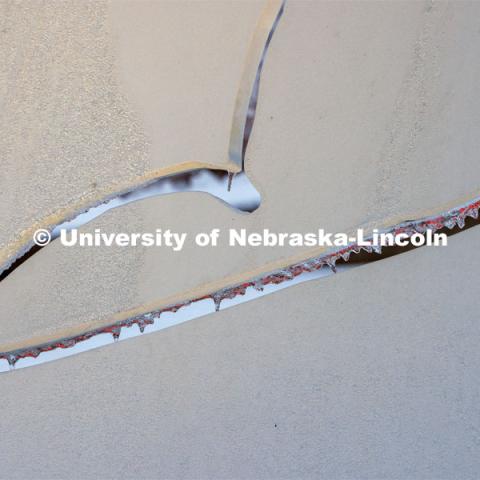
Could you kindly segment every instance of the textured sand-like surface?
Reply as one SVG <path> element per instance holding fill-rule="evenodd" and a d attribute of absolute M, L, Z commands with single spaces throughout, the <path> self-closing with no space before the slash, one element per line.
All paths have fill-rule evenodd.
<path fill-rule="evenodd" d="M 309 283 L 167 330 L 52 363 L 0 376 L 3 413 L 1 418 L 2 444 L 0 451 L 1 477 L 70 478 L 433 478 L 473 479 L 479 475 L 480 392 L 478 386 L 480 326 L 478 316 L 479 227 L 451 238 L 449 248 L 421 249 L 342 274 L 325 281 Z"/>
<path fill-rule="evenodd" d="M 0 156 L 2 160 L 1 195 L 0 268 L 29 242 L 36 228 L 54 225 L 114 193 L 125 191 L 156 177 L 194 168 L 209 167 L 238 172 L 242 160 L 229 153 L 229 141 L 234 140 L 233 150 L 239 148 L 250 93 L 266 37 L 279 7 L 278 0 L 267 1 L 250 2 L 118 2 L 0 2 L 0 106 Z"/>
<path fill-rule="evenodd" d="M 317 254 L 318 250 L 297 248 L 231 248 L 222 243 L 216 248 L 197 248 L 191 240 L 196 233 L 217 228 L 245 228 L 249 231 L 308 232 L 323 228 L 328 232 L 348 232 L 359 226 L 381 226 L 440 212 L 456 205 L 479 187 L 480 165 L 476 158 L 480 145 L 477 114 L 480 100 L 478 78 L 479 63 L 472 60 L 479 52 L 477 19 L 480 3 L 435 4 L 428 7 L 420 3 L 355 3 L 290 2 L 276 31 L 265 62 L 255 124 L 247 153 L 247 173 L 262 193 L 263 203 L 253 215 L 239 214 L 202 194 L 184 194 L 146 200 L 112 211 L 84 227 L 83 231 L 151 232 L 158 228 L 189 233 L 190 241 L 181 253 L 159 248 L 65 248 L 57 242 L 42 250 L 1 283 L 0 297 L 3 307 L 2 346 L 21 346 L 33 338 L 49 339 L 113 321 L 130 309 L 144 310 L 212 291 L 233 282 Z"/>
<path fill-rule="evenodd" d="M 109 3 L 110 19 L 120 67 L 120 76 L 129 93 L 129 98 L 136 107 L 151 141 L 152 166 L 159 168 L 166 164 L 199 163 L 238 171 L 242 158 L 229 157 L 230 139 L 238 92 L 244 82 L 247 91 L 241 93 L 241 103 L 236 134 L 239 142 L 243 143 L 243 130 L 250 95 L 266 37 L 281 4 L 279 0 L 249 0 L 242 2 L 195 1 L 181 2 L 136 2 L 122 0 Z"/>

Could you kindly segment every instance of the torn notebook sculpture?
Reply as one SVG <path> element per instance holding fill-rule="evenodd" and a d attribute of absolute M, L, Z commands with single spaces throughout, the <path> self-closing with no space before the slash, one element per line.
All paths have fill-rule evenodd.
<path fill-rule="evenodd" d="M 153 477 L 180 478 L 474 478 L 480 471 L 477 442 L 478 356 L 470 344 L 479 340 L 475 275 L 480 265 L 475 250 L 480 194 L 480 82 L 479 2 L 332 2 L 316 1 L 176 2 L 119 0 L 110 2 L 0 3 L 2 73 L 0 77 L 2 182 L 0 371 L 7 400 L 15 411 L 14 391 L 25 374 L 23 394 L 31 397 L 42 380 L 48 387 L 48 407 L 73 416 L 73 407 L 54 393 L 59 370 L 68 392 L 76 392 L 69 377 L 86 370 L 77 381 L 87 389 L 103 389 L 107 376 L 119 398 L 128 403 L 140 391 L 139 407 L 148 411 L 163 385 L 162 401 L 179 406 L 175 413 L 138 419 L 128 410 L 123 418 L 136 445 L 144 430 L 151 431 L 150 457 L 139 467 L 110 471 L 101 459 L 96 470 L 75 459 L 79 477 Z M 363 230 L 368 239 L 376 232 L 412 235 L 442 232 L 448 235 L 448 247 L 384 250 L 350 242 L 345 246 L 228 244 L 226 231 L 304 233 L 321 230 L 334 233 Z M 100 445 L 93 431 L 82 434 L 79 446 L 112 455 L 109 443 Z M 212 436 L 222 440 L 206 462 L 202 442 L 213 422 Z M 88 397 L 78 392 L 83 409 L 102 398 L 99 415 L 106 410 L 110 395 Z M 275 437 L 283 423 L 270 421 L 267 405 L 286 416 L 285 437 Z M 70 238 L 103 239 L 98 246 L 62 243 L 61 230 Z M 242 441 L 235 440 L 225 412 L 246 427 Z M 41 228 L 53 240 L 40 249 L 33 235 Z M 194 438 L 185 439 L 189 413 L 198 421 Z M 162 433 L 168 431 L 178 450 L 163 450 Z M 25 425 L 10 424 L 8 436 L 25 437 Z M 142 376 L 130 373 L 141 357 L 149 365 Z M 120 231 L 130 243 L 125 247 L 107 240 Z M 8 457 L 6 471 L 28 471 Z M 143 233 L 161 241 L 155 247 L 141 243 Z M 54 455 L 61 471 L 69 463 L 60 451 Z M 42 419 L 46 436 L 59 419 Z M 126 370 L 132 390 L 122 386 L 121 368 Z M 217 395 L 204 393 L 200 375 Z M 442 421 L 436 424 L 428 405 L 433 405 Z M 322 431 L 310 430 L 308 418 Z M 22 453 L 28 447 L 13 441 Z M 420 422 L 424 436 L 414 429 Z"/>

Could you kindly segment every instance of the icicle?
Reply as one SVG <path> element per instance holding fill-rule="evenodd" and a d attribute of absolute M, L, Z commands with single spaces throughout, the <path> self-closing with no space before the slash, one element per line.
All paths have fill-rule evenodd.
<path fill-rule="evenodd" d="M 444 224 L 446 228 L 453 229 L 455 226 L 455 220 L 453 218 L 449 218 L 451 219 L 445 220 Z"/>
<path fill-rule="evenodd" d="M 126 319 L 128 320 L 124 320 L 121 325 L 122 328 L 130 328 L 132 325 L 133 324 L 132 319 Z"/>
<path fill-rule="evenodd" d="M 229 172 L 228 175 L 228 180 L 227 191 L 230 192 L 231 190 L 233 179 L 235 174 L 231 172 Z"/>
<path fill-rule="evenodd" d="M 16 355 L 12 354 L 9 354 L 7 357 L 8 365 L 9 363 L 9 368 L 10 370 L 14 370 L 15 369 L 15 365 L 18 359 Z"/>
<path fill-rule="evenodd" d="M 212 297 L 215 306 L 215 310 L 217 313 L 220 309 L 220 305 L 222 300 L 222 296 L 219 294 L 214 294 Z"/>
<path fill-rule="evenodd" d="M 111 332 L 113 337 L 113 339 L 115 342 L 118 341 L 121 332 L 121 328 L 119 327 L 114 327 Z"/>
<path fill-rule="evenodd" d="M 37 348 L 32 349 L 29 353 L 32 358 L 36 358 L 40 355 L 41 351 Z"/>
<path fill-rule="evenodd" d="M 263 291 L 264 289 L 264 287 L 261 281 L 262 280 L 255 280 L 253 286 L 253 288 L 257 291 Z"/>
<path fill-rule="evenodd" d="M 326 261 L 326 265 L 331 269 L 333 273 L 337 273 L 336 265 L 335 264 L 335 260 L 334 260 L 331 259 Z"/>
<path fill-rule="evenodd" d="M 347 251 L 341 254 L 341 255 L 344 261 L 347 262 L 349 261 L 350 255 L 350 251 Z"/>
<path fill-rule="evenodd" d="M 465 217 L 462 215 L 460 215 L 457 219 L 457 223 L 459 228 L 463 229 L 465 225 Z"/>

